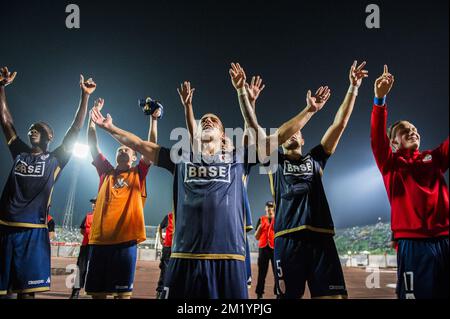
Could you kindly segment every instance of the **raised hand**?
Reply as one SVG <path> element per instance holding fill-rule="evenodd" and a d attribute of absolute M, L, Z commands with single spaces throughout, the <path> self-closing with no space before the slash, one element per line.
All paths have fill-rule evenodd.
<path fill-rule="evenodd" d="M 238 90 L 244 88 L 246 81 L 246 76 L 245 72 L 241 66 L 237 63 L 231 63 L 231 68 L 229 71 L 229 73 L 231 77 L 232 83 L 236 90 Z"/>
<path fill-rule="evenodd" d="M 113 123 L 112 117 L 108 113 L 106 119 L 99 110 L 95 107 L 93 107 L 90 112 L 91 118 L 94 123 L 100 127 L 106 129 L 112 127 Z"/>
<path fill-rule="evenodd" d="M 250 85 L 247 83 L 245 83 L 245 87 L 248 94 L 249 99 L 252 104 L 253 105 L 265 87 L 265 86 L 262 82 L 262 78 L 259 76 L 256 77 L 254 76 L 253 75 Z"/>
<path fill-rule="evenodd" d="M 89 95 L 90 95 L 94 92 L 96 88 L 96 83 L 92 80 L 94 79 L 90 78 L 86 81 L 84 80 L 84 76 L 82 75 L 80 75 L 80 88 L 81 88 L 83 93 Z"/>
<path fill-rule="evenodd" d="M 96 108 L 100 111 L 101 111 L 104 105 L 104 99 L 100 98 L 99 98 L 95 100 L 94 103 L 94 108 Z"/>
<path fill-rule="evenodd" d="M 17 72 L 13 72 L 12 75 L 9 71 L 7 67 L 3 67 L 0 71 L 0 86 L 6 87 L 7 86 L 13 82 L 17 74 Z"/>
<path fill-rule="evenodd" d="M 314 96 L 312 96 L 312 94 L 311 90 L 308 90 L 306 100 L 310 112 L 316 112 L 322 109 L 326 102 L 327 102 L 331 95 L 331 91 L 328 87 L 328 86 L 323 87 L 321 86 L 316 92 Z"/>
<path fill-rule="evenodd" d="M 368 76 L 368 71 L 363 69 L 366 64 L 366 61 L 362 62 L 358 67 L 357 65 L 357 61 L 355 60 L 350 69 L 349 75 L 349 79 L 351 84 L 352 85 L 358 88 L 359 88 L 362 83 L 363 78 L 369 77 Z"/>
<path fill-rule="evenodd" d="M 153 117 L 151 118 L 158 120 L 161 115 L 161 108 L 157 108 L 159 109 L 155 110 L 151 116 Z"/>
<path fill-rule="evenodd" d="M 374 86 L 374 92 L 376 97 L 378 98 L 382 98 L 386 96 L 390 91 L 392 87 L 395 80 L 393 75 L 389 73 L 388 66 L 384 64 L 384 71 L 382 75 L 376 79 Z"/>
<path fill-rule="evenodd" d="M 177 88 L 177 91 L 180 97 L 183 106 L 192 106 L 193 92 L 194 94 L 195 88 L 191 88 L 191 83 L 187 81 L 186 81 L 180 85 L 180 88 Z"/>

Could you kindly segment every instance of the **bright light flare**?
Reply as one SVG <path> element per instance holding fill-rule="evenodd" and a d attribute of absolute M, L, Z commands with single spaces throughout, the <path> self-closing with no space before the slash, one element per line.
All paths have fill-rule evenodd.
<path fill-rule="evenodd" d="M 89 146 L 85 144 L 77 143 L 76 143 L 73 149 L 73 155 L 78 158 L 83 159 L 87 157 L 89 150 Z"/>

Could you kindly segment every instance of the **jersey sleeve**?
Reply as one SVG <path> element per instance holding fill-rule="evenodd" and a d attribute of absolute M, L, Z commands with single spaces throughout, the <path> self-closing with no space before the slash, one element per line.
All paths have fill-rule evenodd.
<path fill-rule="evenodd" d="M 387 109 L 386 105 L 381 106 L 379 105 L 374 105 L 371 116 L 371 131 L 370 135 L 371 139 L 371 146 L 374 157 L 377 165 L 379 169 L 382 173 L 389 169 L 389 164 L 392 160 L 393 156 L 392 150 L 390 146 L 390 142 L 386 132 L 387 132 Z"/>
<path fill-rule="evenodd" d="M 139 177 L 141 184 L 142 185 L 145 180 L 150 168 L 151 164 L 146 164 L 144 160 L 142 158 L 137 165 L 139 176 Z"/>
<path fill-rule="evenodd" d="M 18 137 L 17 137 L 13 140 L 12 140 L 8 146 L 13 159 L 15 159 L 19 154 L 24 153 L 29 153 L 31 152 L 31 148 Z"/>
<path fill-rule="evenodd" d="M 317 162 L 318 162 L 323 171 L 327 162 L 330 156 L 324 149 L 322 145 L 317 145 L 317 146 L 313 148 L 310 152 L 312 158 Z"/>
<path fill-rule="evenodd" d="M 111 164 L 106 158 L 103 154 L 99 154 L 94 160 L 92 163 L 92 164 L 97 170 L 99 176 L 101 177 L 101 176 L 106 174 L 112 170 L 114 170 L 114 168 Z"/>
<path fill-rule="evenodd" d="M 159 151 L 157 164 L 156 165 L 167 170 L 171 173 L 174 174 L 176 165 L 172 160 L 170 154 L 170 149 L 163 147 L 161 147 Z"/>
<path fill-rule="evenodd" d="M 68 163 L 72 155 L 72 150 L 78 138 L 80 133 L 80 129 L 75 128 L 71 127 L 66 133 L 61 144 L 56 150 L 52 152 L 54 156 L 58 159 L 60 168 L 62 169 Z"/>
<path fill-rule="evenodd" d="M 450 158 L 449 157 L 449 137 L 447 137 L 447 139 L 435 149 L 432 151 L 433 157 L 437 158 L 437 162 L 442 173 L 444 173 L 448 170 Z"/>
<path fill-rule="evenodd" d="M 68 151 L 65 147 L 65 144 L 62 144 L 52 152 L 52 155 L 57 159 L 59 166 L 61 169 L 65 167 L 69 161 L 72 155 L 72 153 L 69 149 Z"/>

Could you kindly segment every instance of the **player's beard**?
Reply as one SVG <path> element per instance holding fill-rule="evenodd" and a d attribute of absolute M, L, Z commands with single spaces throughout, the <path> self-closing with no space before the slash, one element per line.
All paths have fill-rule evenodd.
<path fill-rule="evenodd" d="M 285 144 L 284 148 L 288 150 L 295 150 L 301 147 L 300 146 L 300 145 L 297 139 L 293 140 L 289 140 L 288 143 Z"/>

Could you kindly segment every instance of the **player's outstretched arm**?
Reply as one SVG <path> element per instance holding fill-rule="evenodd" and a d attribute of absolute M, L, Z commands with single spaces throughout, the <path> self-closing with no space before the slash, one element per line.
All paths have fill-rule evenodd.
<path fill-rule="evenodd" d="M 277 131 L 275 134 L 277 138 L 277 146 L 282 145 L 286 141 L 293 135 L 303 128 L 308 122 L 312 117 L 315 114 L 322 109 L 329 99 L 331 95 L 331 90 L 326 86 L 322 86 L 317 89 L 315 94 L 313 96 L 311 91 L 308 90 L 306 98 L 307 105 L 303 109 L 301 112 L 291 119 L 283 124 Z"/>
<path fill-rule="evenodd" d="M 150 116 L 149 130 L 147 140 L 148 142 L 157 143 L 158 133 L 158 120 L 161 115 L 161 108 L 159 108 L 154 112 Z M 147 159 L 144 155 L 142 155 L 142 159 L 147 165 L 151 165 L 151 161 Z"/>
<path fill-rule="evenodd" d="M 432 152 L 437 155 L 438 161 L 437 161 L 440 168 L 441 172 L 445 174 L 447 171 L 449 167 L 450 160 L 449 151 L 449 137 L 447 137 L 447 139 L 443 142 L 436 148 Z"/>
<path fill-rule="evenodd" d="M 258 149 L 258 156 L 261 161 L 265 161 L 266 157 L 270 155 L 269 147 L 270 141 L 264 129 L 259 126 L 255 111 L 251 103 L 246 85 L 246 74 L 242 67 L 237 63 L 231 63 L 231 67 L 229 71 L 233 87 L 236 89 L 241 112 L 243 116 L 246 125 L 247 125 L 245 133 L 248 135 L 249 142 L 256 144 Z"/>
<path fill-rule="evenodd" d="M 157 143 L 158 133 L 158 119 L 161 115 L 161 109 L 159 108 L 150 116 L 150 120 L 148 137 L 147 141 L 154 143 Z"/>
<path fill-rule="evenodd" d="M 248 82 L 244 84 L 247 92 L 249 101 L 256 115 L 256 101 L 263 90 L 264 90 L 265 86 L 261 77 L 259 76 L 253 76 L 249 86 Z M 243 142 L 242 142 L 244 146 L 253 145 L 256 143 L 255 138 L 254 139 L 255 134 L 250 134 L 248 125 L 245 121 L 244 126 L 244 131 Z"/>
<path fill-rule="evenodd" d="M 358 92 L 358 89 L 362 83 L 362 80 L 368 76 L 368 71 L 363 69 L 367 62 L 363 62 L 358 66 L 355 60 L 350 69 L 349 74 L 350 87 L 336 115 L 332 124 L 328 129 L 322 139 L 321 143 L 325 151 L 329 154 L 333 154 L 346 127 L 351 116 Z"/>
<path fill-rule="evenodd" d="M 78 137 L 80 131 L 83 126 L 86 117 L 87 111 L 87 107 L 90 96 L 96 89 L 96 85 L 94 81 L 90 78 L 86 81 L 84 80 L 84 76 L 80 74 L 80 80 L 81 96 L 79 106 L 76 113 L 73 121 L 70 127 L 66 133 L 63 140 L 62 146 L 65 152 L 67 153 L 71 152 L 74 145 Z"/>
<path fill-rule="evenodd" d="M 381 171 L 392 155 L 392 151 L 389 138 L 387 135 L 387 116 L 386 97 L 392 88 L 395 80 L 393 75 L 389 73 L 388 66 L 384 64 L 384 71 L 376 80 L 374 84 L 374 89 L 375 99 L 371 117 L 371 147 L 378 167 Z"/>
<path fill-rule="evenodd" d="M 260 161 L 264 162 L 271 152 L 277 149 L 278 146 L 282 144 L 304 126 L 314 114 L 322 108 L 330 97 L 330 90 L 326 87 L 322 87 L 318 89 L 315 96 L 312 96 L 310 90 L 307 95 L 307 106 L 296 116 L 281 126 L 273 135 L 267 136 L 264 129 L 259 126 L 257 118 L 248 96 L 247 90 L 244 89 L 246 85 L 246 77 L 245 72 L 241 66 L 237 63 L 232 63 L 229 71 L 233 85 L 237 91 L 239 100 L 240 108 L 245 121 L 250 129 L 250 136 L 254 135 L 257 142 Z"/>
<path fill-rule="evenodd" d="M 95 160 L 101 152 L 101 151 L 98 145 L 98 140 L 96 130 L 96 125 L 91 116 L 90 115 L 89 119 L 87 135 L 88 139 L 88 144 L 92 158 Z M 99 109 L 97 110 L 101 111 L 104 105 L 104 99 L 100 98 L 98 98 L 94 103 L 93 107 Z"/>
<path fill-rule="evenodd" d="M 195 88 L 191 88 L 191 84 L 189 81 L 185 81 L 179 86 L 181 87 L 176 89 L 180 97 L 181 102 L 184 107 L 186 124 L 187 128 L 189 132 L 191 145 L 192 147 L 196 137 L 197 129 L 197 125 L 195 119 L 193 108 L 192 99 L 193 101 L 193 95 L 195 91 Z"/>
<path fill-rule="evenodd" d="M 154 143 L 147 141 L 143 140 L 137 136 L 127 131 L 121 129 L 115 126 L 110 115 L 108 113 L 106 119 L 97 108 L 93 108 L 90 113 L 93 120 L 97 125 L 108 132 L 120 143 L 127 146 L 140 153 L 149 161 L 157 164 L 158 155 L 159 155 L 160 146 Z"/>
<path fill-rule="evenodd" d="M 8 68 L 5 67 L 0 70 L 0 120 L 3 131 L 8 144 L 10 144 L 17 136 L 16 130 L 14 126 L 13 119 L 8 106 L 6 96 L 6 92 L 5 87 L 13 82 L 18 72 L 12 72 L 14 73 L 9 72 Z"/>

